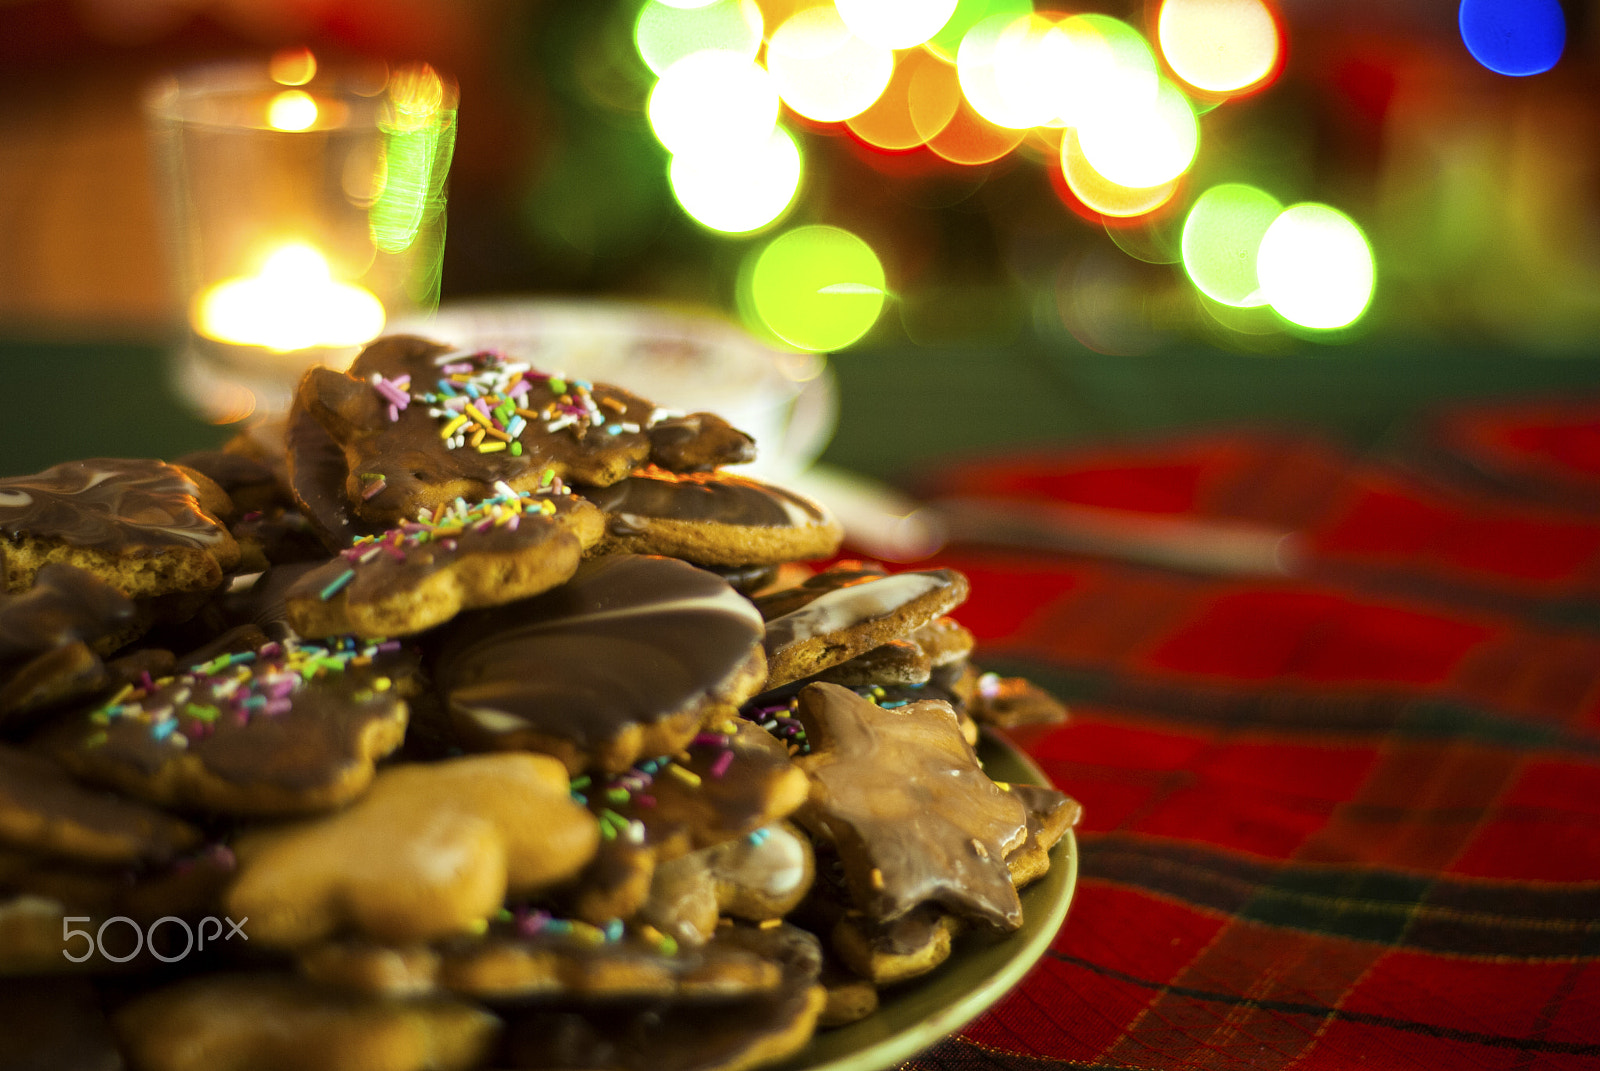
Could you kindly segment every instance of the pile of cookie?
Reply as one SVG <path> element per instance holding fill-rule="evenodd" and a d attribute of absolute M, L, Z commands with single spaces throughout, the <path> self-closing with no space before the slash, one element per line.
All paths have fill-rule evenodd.
<path fill-rule="evenodd" d="M 725 468 L 753 459 L 752 440 L 712 414 L 675 415 L 619 388 L 540 371 L 516 358 L 396 335 L 371 344 L 348 371 L 313 370 L 285 418 L 173 463 L 95 458 L 0 482 L 5 591 L 0 597 L 0 1044 L 14 1067 L 163 1070 L 477 1068 L 741 1069 L 789 1058 L 820 1029 L 872 1015 L 880 990 L 936 969 L 963 928 L 1006 934 L 1024 922 L 1017 889 L 1044 874 L 1078 807 L 1055 789 L 994 782 L 976 759 L 978 724 L 1060 719 L 1062 708 L 1029 682 L 983 674 L 970 663 L 973 636 L 947 615 L 967 596 L 967 579 L 950 569 L 892 572 L 860 561 L 808 568 L 838 552 L 840 526 L 815 502 Z"/>

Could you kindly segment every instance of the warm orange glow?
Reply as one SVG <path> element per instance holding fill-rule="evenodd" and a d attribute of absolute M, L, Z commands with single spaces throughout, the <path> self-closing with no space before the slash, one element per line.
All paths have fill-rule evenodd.
<path fill-rule="evenodd" d="M 1153 187 L 1135 188 L 1121 186 L 1105 178 L 1092 167 L 1084 156 L 1075 130 L 1069 128 L 1064 134 L 1061 155 L 1062 173 L 1068 189 L 1088 208 L 1104 216 L 1123 218 L 1140 216 L 1155 211 L 1171 199 L 1180 181 L 1176 178 Z"/>
<path fill-rule="evenodd" d="M 983 117 L 966 102 L 962 101 L 950 121 L 936 134 L 928 140 L 928 148 L 948 162 L 972 166 L 989 163 L 999 159 L 1017 147 L 1028 131 L 997 126 Z"/>
<path fill-rule="evenodd" d="M 310 50 L 303 47 L 281 50 L 273 55 L 269 62 L 269 75 L 273 81 L 286 86 L 301 86 L 311 81 L 317 70 L 317 61 Z"/>
<path fill-rule="evenodd" d="M 876 102 L 864 112 L 847 120 L 848 128 L 869 145 L 888 151 L 905 151 L 922 145 L 946 126 L 960 105 L 960 92 L 953 68 L 925 50 L 917 49 L 898 54 L 892 78 Z M 912 113 L 914 96 L 918 114 Z"/>

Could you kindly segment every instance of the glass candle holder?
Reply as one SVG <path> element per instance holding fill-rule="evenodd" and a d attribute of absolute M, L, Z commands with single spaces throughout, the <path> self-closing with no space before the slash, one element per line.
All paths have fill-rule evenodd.
<path fill-rule="evenodd" d="M 185 308 L 187 335 L 175 358 L 174 377 L 180 394 L 217 422 L 285 407 L 304 369 L 319 363 L 342 367 L 394 317 L 425 312 L 436 306 L 445 229 L 445 187 L 454 143 L 457 97 L 454 85 L 426 65 L 322 71 L 308 52 L 298 51 L 266 61 L 199 68 L 170 76 L 151 87 L 146 100 L 173 270 Z"/>

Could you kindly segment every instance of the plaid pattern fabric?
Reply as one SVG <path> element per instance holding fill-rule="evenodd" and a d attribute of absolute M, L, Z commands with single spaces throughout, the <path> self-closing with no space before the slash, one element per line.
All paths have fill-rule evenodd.
<path fill-rule="evenodd" d="M 1249 522 L 1298 532 L 1304 564 L 1285 577 L 1206 577 L 1081 557 L 955 547 L 938 559 L 969 574 L 974 594 L 957 616 L 978 634 L 983 667 L 1030 676 L 1070 701 L 1074 720 L 1021 741 L 1056 782 L 1084 802 L 1081 878 L 1068 922 L 1025 984 L 959 1034 L 907 1064 L 919 1071 L 1103 1069 L 1600 1068 L 1600 413 L 1600 402 L 1455 412 L 1401 458 L 1358 460 L 1322 443 L 1258 435 L 1223 436 L 1094 454 L 1023 454 L 957 468 L 930 491 L 1061 501 L 1177 517 Z"/>

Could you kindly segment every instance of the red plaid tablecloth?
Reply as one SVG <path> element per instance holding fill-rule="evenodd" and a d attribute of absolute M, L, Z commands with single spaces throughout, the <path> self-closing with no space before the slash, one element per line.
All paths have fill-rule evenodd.
<path fill-rule="evenodd" d="M 1085 805 L 1080 882 L 1068 922 L 1026 983 L 963 1032 L 906 1065 L 918 1069 L 1091 1069 L 1600 1068 L 1600 401 L 1457 411 L 1382 460 L 1350 456 L 1323 442 L 1262 434 L 1228 435 L 1092 453 L 1039 453 L 973 462 L 942 475 L 931 491 L 1062 501 L 1180 517 L 1252 522 L 1301 533 L 1305 565 L 1286 577 L 1208 577 L 1081 557 L 956 547 L 938 558 L 970 575 L 974 594 L 957 616 L 979 635 L 982 666 L 1032 677 L 1070 701 L 1072 722 L 1026 742 L 1037 762 Z"/>

